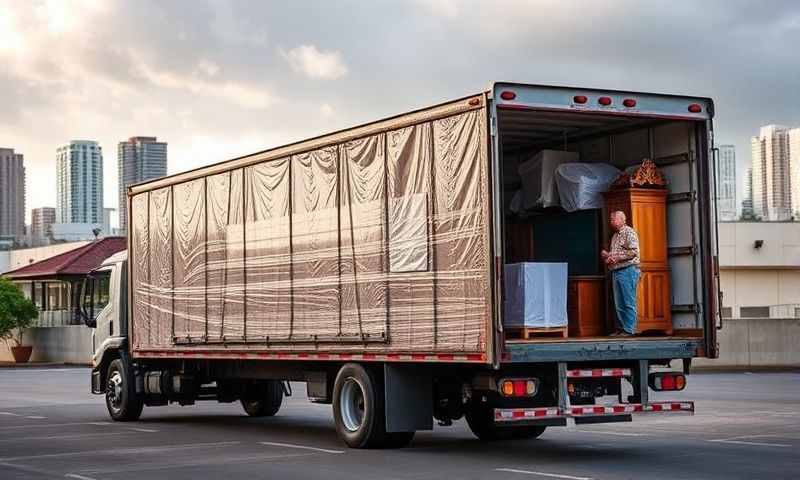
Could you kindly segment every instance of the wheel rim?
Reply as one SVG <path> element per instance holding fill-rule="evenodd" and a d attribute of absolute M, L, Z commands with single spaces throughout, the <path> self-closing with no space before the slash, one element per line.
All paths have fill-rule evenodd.
<path fill-rule="evenodd" d="M 343 384 L 340 395 L 340 412 L 343 423 L 347 430 L 353 432 L 360 429 L 364 421 L 365 405 L 364 390 L 360 383 L 355 379 L 350 376 Z"/>
<path fill-rule="evenodd" d="M 106 394 L 106 398 L 109 405 L 114 411 L 119 411 L 121 407 L 122 399 L 123 382 L 121 374 L 119 371 L 114 371 L 110 376 L 107 383 Z"/>

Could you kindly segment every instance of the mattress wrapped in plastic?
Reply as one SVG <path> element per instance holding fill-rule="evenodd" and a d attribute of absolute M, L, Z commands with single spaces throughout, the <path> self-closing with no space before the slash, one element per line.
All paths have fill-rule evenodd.
<path fill-rule="evenodd" d="M 566 327 L 568 322 L 567 311 L 567 285 L 568 263 L 525 262 L 506 265 L 504 281 L 505 288 L 504 325 L 508 327 L 524 327 L 533 328 Z"/>
<path fill-rule="evenodd" d="M 566 163 L 558 166 L 555 175 L 561 205 L 568 213 L 579 210 L 596 209 L 602 208 L 603 204 L 602 193 L 607 191 L 612 183 L 619 177 L 621 171 L 612 165 L 597 163 Z"/>

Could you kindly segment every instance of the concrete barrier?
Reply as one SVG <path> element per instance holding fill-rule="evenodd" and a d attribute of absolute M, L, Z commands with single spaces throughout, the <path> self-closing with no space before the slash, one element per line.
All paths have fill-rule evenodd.
<path fill-rule="evenodd" d="M 800 368 L 800 318 L 738 318 L 724 320 L 723 328 L 718 331 L 718 341 L 720 349 L 720 357 L 714 360 L 702 359 L 694 359 L 693 366 L 699 369 L 710 368 L 730 369 L 785 368 Z"/>
<path fill-rule="evenodd" d="M 74 325 L 70 326 L 50 327 L 34 327 L 27 329 L 24 335 L 24 344 L 34 346 L 30 362 L 41 362 L 81 364 L 90 364 L 92 352 L 92 329 L 82 325 Z M 10 351 L 3 342 L 0 346 L 0 361 L 14 361 Z"/>

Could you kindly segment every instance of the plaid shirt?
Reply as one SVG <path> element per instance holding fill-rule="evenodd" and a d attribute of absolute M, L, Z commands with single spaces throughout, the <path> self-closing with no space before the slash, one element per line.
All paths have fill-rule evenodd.
<path fill-rule="evenodd" d="M 617 262 L 609 265 L 609 270 L 618 270 L 633 265 L 637 265 L 640 263 L 639 242 L 638 235 L 634 229 L 628 225 L 624 225 L 620 230 L 613 235 L 610 246 L 610 255 Z"/>

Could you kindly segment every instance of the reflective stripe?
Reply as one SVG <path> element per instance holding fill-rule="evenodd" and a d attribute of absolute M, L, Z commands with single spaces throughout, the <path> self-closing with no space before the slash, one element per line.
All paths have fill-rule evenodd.
<path fill-rule="evenodd" d="M 546 407 L 523 409 L 495 409 L 495 421 L 510 421 L 532 419 L 613 415 L 642 413 L 661 413 L 682 411 L 694 413 L 694 402 L 657 402 L 648 404 L 626 404 L 581 406 L 571 407 L 563 411 L 557 407 Z"/>

